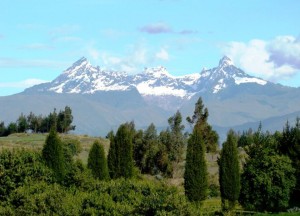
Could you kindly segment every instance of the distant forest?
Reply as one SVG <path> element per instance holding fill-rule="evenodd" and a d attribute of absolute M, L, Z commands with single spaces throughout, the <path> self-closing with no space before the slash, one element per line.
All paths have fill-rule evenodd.
<path fill-rule="evenodd" d="M 30 131 L 36 133 L 48 133 L 50 130 L 52 125 L 56 125 L 56 130 L 60 133 L 67 133 L 71 130 L 75 130 L 75 126 L 71 125 L 73 121 L 72 111 L 70 107 L 66 106 L 64 110 L 60 110 L 57 114 L 56 109 L 51 113 L 47 116 L 37 115 L 31 112 L 28 116 L 21 114 L 18 118 L 16 122 L 12 122 L 5 126 L 4 122 L 0 122 L 0 136 L 7 136 L 14 133 L 22 133 Z"/>

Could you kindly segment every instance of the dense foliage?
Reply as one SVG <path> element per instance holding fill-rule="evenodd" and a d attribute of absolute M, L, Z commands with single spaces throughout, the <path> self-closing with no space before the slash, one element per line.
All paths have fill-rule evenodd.
<path fill-rule="evenodd" d="M 227 136 L 227 140 L 223 143 L 223 147 L 220 154 L 220 158 L 218 159 L 219 169 L 219 178 L 220 188 L 222 203 L 222 209 L 226 210 L 229 209 L 229 210 L 233 209 L 235 204 L 239 197 L 240 191 L 240 168 L 238 155 L 237 142 L 236 136 L 232 130 L 230 130 Z"/>
<path fill-rule="evenodd" d="M 241 192 L 239 201 L 246 209 L 260 211 L 267 211 L 276 212 L 284 210 L 289 206 L 290 195 L 292 190 L 295 185 L 294 169 L 291 160 L 286 156 L 278 154 L 278 150 L 277 149 L 278 143 L 274 136 L 268 134 L 264 134 L 259 130 L 254 134 L 253 143 L 245 148 L 248 155 L 242 176 L 241 177 Z"/>
<path fill-rule="evenodd" d="M 104 152 L 103 143 L 95 142 L 90 150 L 87 165 L 80 160 L 78 155 L 83 149 L 79 140 L 70 139 L 58 133 L 67 132 L 72 129 L 72 120 L 71 109 L 67 107 L 58 113 L 54 112 L 45 117 L 47 124 L 40 124 L 35 122 L 35 116 L 32 112 L 29 116 L 21 115 L 16 122 L 5 127 L 4 122 L 0 123 L 0 135 L 7 134 L 8 131 L 18 132 L 30 129 L 34 132 L 43 132 L 42 128 L 52 128 L 46 139 L 45 144 L 41 152 L 29 150 L 0 150 L 0 215 L 203 215 L 201 205 L 208 196 L 221 196 L 223 210 L 231 210 L 239 197 L 239 202 L 245 210 L 276 212 L 285 210 L 299 205 L 300 141 L 300 119 L 293 128 L 287 123 L 283 131 L 272 134 L 268 132 L 262 132 L 262 125 L 255 133 L 251 129 L 241 134 L 229 131 L 218 161 L 219 169 L 219 185 L 208 183 L 208 165 L 206 152 L 217 152 L 218 136 L 208 123 L 208 109 L 204 105 L 200 97 L 196 104 L 193 116 L 186 119 L 192 128 L 192 133 L 183 135 L 182 115 L 178 111 L 168 119 L 169 127 L 158 134 L 155 124 L 151 124 L 144 130 L 136 130 L 133 122 L 121 124 L 116 133 L 112 131 L 107 135 L 110 145 L 107 158 Z M 178 181 L 175 187 L 168 185 L 174 180 Z M 215 175 L 214 182 L 218 180 Z M 242 173 L 240 177 L 240 167 Z M 184 181 L 182 185 L 182 176 Z"/>
<path fill-rule="evenodd" d="M 1 173 L 0 171 L 0 214 L 3 215 L 104 215 L 195 215 L 196 210 L 187 202 L 184 196 L 176 187 L 171 187 L 163 183 L 150 181 L 144 179 L 140 180 L 131 180 L 122 178 L 117 180 L 101 181 L 94 179 L 91 172 L 85 166 L 78 162 L 74 162 L 72 170 L 73 175 L 71 176 L 72 184 L 66 185 L 66 177 L 64 182 L 60 184 L 55 182 L 55 173 L 47 167 L 40 153 L 28 150 L 2 151 L 0 154 Z"/>
<path fill-rule="evenodd" d="M 281 153 L 287 156 L 291 159 L 294 170 L 295 168 L 296 185 L 292 193 L 292 198 L 291 202 L 295 205 L 300 206 L 300 198 L 299 200 L 300 194 L 300 118 L 297 118 L 296 121 L 295 126 L 291 127 L 287 121 L 287 123 L 285 128 L 284 129 L 281 137 L 279 137 L 280 143 L 280 144 L 279 148 Z"/>

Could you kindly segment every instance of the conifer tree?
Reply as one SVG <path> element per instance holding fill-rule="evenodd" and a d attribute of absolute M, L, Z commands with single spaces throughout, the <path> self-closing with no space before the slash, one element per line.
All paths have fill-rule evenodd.
<path fill-rule="evenodd" d="M 65 175 L 65 165 L 63 149 L 61 140 L 60 140 L 54 127 L 52 127 L 48 136 L 47 136 L 45 144 L 43 148 L 42 153 L 44 159 L 48 167 L 49 167 L 53 170 L 56 177 L 57 181 L 62 181 Z"/>
<path fill-rule="evenodd" d="M 202 125 L 202 134 L 206 148 L 206 152 L 214 152 L 217 150 L 218 146 L 218 139 L 219 139 L 218 135 L 207 122 L 207 121 L 209 114 L 208 110 L 205 106 L 205 109 L 204 106 L 201 96 L 197 101 L 195 105 L 195 108 L 194 113 L 192 117 L 187 117 L 186 119 L 187 121 L 190 125 L 192 127 L 198 124 Z"/>
<path fill-rule="evenodd" d="M 208 184 L 207 178 L 208 174 L 206 160 L 205 155 L 207 147 L 208 141 L 207 130 L 212 128 L 207 122 L 208 116 L 208 109 L 203 107 L 204 105 L 200 97 L 195 105 L 195 109 L 193 117 L 187 117 L 187 121 L 192 127 L 194 124 L 193 132 L 190 136 L 188 141 L 185 170 L 184 177 L 184 181 L 185 193 L 190 201 L 201 201 L 205 200 L 207 196 Z"/>
<path fill-rule="evenodd" d="M 107 137 L 110 141 L 110 146 L 108 154 L 107 163 L 108 163 L 108 167 L 110 178 L 114 179 L 118 176 L 119 170 L 119 158 L 116 157 L 119 155 L 119 154 L 117 150 L 117 146 L 115 144 L 115 140 L 114 142 L 115 136 L 113 131 L 110 131 L 107 136 Z"/>
<path fill-rule="evenodd" d="M 120 163 L 116 165 L 118 169 L 119 169 L 117 173 L 117 177 L 121 177 L 130 178 L 133 176 L 133 148 L 132 139 L 133 137 L 132 128 L 130 124 L 122 124 L 118 129 L 118 130 L 115 137 L 116 153 L 117 151 L 116 158 L 120 161 L 116 160 Z"/>
<path fill-rule="evenodd" d="M 298 116 L 297 118 L 294 127 L 290 127 L 289 122 L 287 122 L 282 134 L 280 141 L 279 149 L 283 154 L 288 156 L 291 160 L 292 164 L 296 171 L 295 173 L 296 177 L 296 185 L 293 191 L 291 199 L 291 203 L 296 206 L 300 206 L 300 198 L 299 200 L 300 194 L 300 119 Z"/>
<path fill-rule="evenodd" d="M 218 160 L 219 170 L 219 178 L 220 188 L 222 203 L 222 210 L 230 210 L 234 208 L 235 204 L 239 197 L 240 191 L 240 169 L 238 157 L 237 142 L 236 136 L 232 130 L 230 130 L 227 136 L 227 140 L 223 143 L 223 147 L 220 156 Z"/>
<path fill-rule="evenodd" d="M 109 177 L 107 162 L 105 155 L 103 146 L 98 142 L 100 141 L 95 141 L 89 153 L 88 160 L 88 168 L 91 169 L 92 173 L 94 177 L 100 180 L 107 180 Z"/>
<path fill-rule="evenodd" d="M 169 151 L 170 151 L 169 155 L 171 160 L 174 161 L 178 162 L 177 163 L 181 162 L 183 158 L 182 158 L 184 150 L 185 142 L 184 137 L 182 132 L 184 129 L 184 125 L 182 125 L 182 117 L 180 112 L 178 110 L 174 115 L 168 119 L 168 122 L 171 130 L 170 139 L 170 147 Z"/>
<path fill-rule="evenodd" d="M 196 125 L 188 141 L 186 161 L 184 177 L 184 183 L 185 193 L 187 197 L 190 201 L 202 201 L 206 199 L 207 195 L 208 184 L 207 177 L 208 176 L 207 167 L 205 156 L 205 147 L 203 138 L 201 132 L 201 125 Z"/>
<path fill-rule="evenodd" d="M 108 135 L 110 139 L 111 145 L 110 143 L 110 148 L 108 156 L 108 165 L 111 178 L 117 178 L 121 177 L 130 178 L 133 176 L 133 145 L 132 141 L 134 133 L 134 124 L 132 123 L 127 123 L 120 125 L 117 132 L 115 136 L 111 133 Z"/>

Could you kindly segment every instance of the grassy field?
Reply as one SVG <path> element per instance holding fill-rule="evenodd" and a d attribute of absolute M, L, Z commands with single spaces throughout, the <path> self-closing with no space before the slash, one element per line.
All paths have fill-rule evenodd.
<path fill-rule="evenodd" d="M 16 134 L 12 134 L 7 137 L 0 137 L 0 152 L 4 149 L 11 149 L 9 150 L 20 148 L 29 149 L 33 149 L 39 151 L 41 151 L 45 142 L 46 138 L 48 134 L 34 134 L 18 133 Z M 88 154 L 91 147 L 94 142 L 94 141 L 99 140 L 100 142 L 104 147 L 106 153 L 108 153 L 109 145 L 109 141 L 105 139 L 97 137 L 92 137 L 84 135 L 64 134 L 60 134 L 60 136 L 62 140 L 67 139 L 73 139 L 77 140 L 81 143 L 82 149 L 81 153 L 77 156 L 77 158 L 82 160 L 86 165 L 87 162 Z"/>

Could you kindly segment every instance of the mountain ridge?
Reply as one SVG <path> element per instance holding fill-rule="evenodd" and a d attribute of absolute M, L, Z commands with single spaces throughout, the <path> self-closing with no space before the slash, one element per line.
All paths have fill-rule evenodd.
<path fill-rule="evenodd" d="M 167 69 L 161 66 L 153 68 L 145 68 L 142 73 L 132 75 L 127 73 L 104 69 L 90 64 L 87 59 L 83 57 L 69 67 L 51 82 L 31 87 L 18 94 L 0 98 L 0 113 L 6 113 L 0 118 L 6 122 L 15 121 L 20 113 L 28 114 L 32 111 L 38 114 L 47 114 L 55 108 L 62 109 L 67 105 L 71 107 L 74 112 L 74 123 L 76 127 L 76 133 L 82 133 L 92 135 L 105 135 L 109 131 L 126 121 L 135 121 L 137 128 L 146 128 L 150 123 L 154 123 L 158 128 L 166 128 L 168 124 L 167 119 L 179 110 L 184 118 L 193 114 L 195 103 L 201 96 L 210 114 L 209 121 L 223 137 L 225 129 L 247 127 L 252 122 L 263 121 L 274 117 L 273 126 L 278 120 L 278 130 L 282 129 L 282 119 L 296 117 L 300 110 L 300 88 L 288 87 L 263 80 L 263 79 L 251 76 L 235 66 L 231 60 L 225 56 L 220 60 L 218 65 L 211 69 L 203 69 L 201 72 L 177 77 L 170 74 Z M 270 129 L 275 129 L 269 124 Z"/>
<path fill-rule="evenodd" d="M 234 65 L 230 58 L 224 56 L 219 62 L 218 66 L 214 68 L 206 70 L 203 70 L 199 73 L 188 74 L 183 76 L 174 76 L 169 73 L 166 68 L 162 66 L 151 68 L 145 68 L 143 72 L 133 75 L 128 74 L 124 72 L 102 69 L 98 66 L 94 67 L 90 63 L 85 57 L 82 57 L 55 79 L 51 82 L 39 86 L 44 88 L 37 89 L 39 92 L 48 91 L 59 93 L 73 93 L 92 94 L 98 91 L 125 91 L 133 87 L 137 88 L 141 95 L 164 96 L 172 96 L 189 99 L 195 94 L 201 92 L 210 91 L 213 93 L 217 93 L 225 88 L 229 85 L 240 85 L 246 83 L 256 83 L 260 85 L 264 85 L 268 83 L 268 81 L 251 76 L 234 66 Z M 27 89 L 26 91 L 31 91 Z"/>

